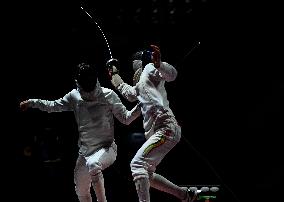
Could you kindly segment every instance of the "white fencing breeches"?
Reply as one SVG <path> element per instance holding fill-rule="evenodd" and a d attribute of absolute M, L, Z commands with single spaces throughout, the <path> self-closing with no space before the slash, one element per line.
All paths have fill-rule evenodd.
<path fill-rule="evenodd" d="M 92 200 L 90 190 L 91 185 L 93 185 L 93 188 L 96 194 L 97 202 L 106 202 L 105 190 L 104 185 L 104 180 L 102 172 L 103 170 L 113 164 L 116 158 L 117 154 L 117 147 L 114 142 L 109 148 L 103 148 L 94 153 L 93 155 L 86 157 L 79 155 L 76 164 L 74 171 L 74 180 L 76 193 L 80 201 L 81 202 L 91 202 Z"/>

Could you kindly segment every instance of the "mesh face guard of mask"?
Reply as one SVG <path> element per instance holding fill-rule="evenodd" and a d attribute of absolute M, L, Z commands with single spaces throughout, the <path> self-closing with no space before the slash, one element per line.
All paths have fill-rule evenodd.
<path fill-rule="evenodd" d="M 86 92 L 90 92 L 94 90 L 96 86 L 97 82 L 98 74 L 94 67 L 91 66 L 85 63 L 80 63 L 78 66 L 78 72 L 77 70 L 76 80 L 81 89 Z"/>

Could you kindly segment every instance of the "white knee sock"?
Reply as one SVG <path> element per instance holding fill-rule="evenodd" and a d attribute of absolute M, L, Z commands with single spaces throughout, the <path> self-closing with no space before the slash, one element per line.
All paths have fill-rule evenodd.
<path fill-rule="evenodd" d="M 150 187 L 149 179 L 147 178 L 139 178 L 141 179 L 136 179 L 135 182 L 136 190 L 138 195 L 139 201 L 140 202 L 150 202 L 150 195 L 149 191 Z"/>
<path fill-rule="evenodd" d="M 92 182 L 93 188 L 95 192 L 97 200 L 97 202 L 107 202 L 105 194 L 104 180 L 103 175 L 100 171 L 98 174 L 92 176 Z"/>
<path fill-rule="evenodd" d="M 150 176 L 150 181 L 151 187 L 152 187 L 159 190 L 170 194 L 175 196 L 180 199 L 184 199 L 186 195 L 186 192 L 187 188 L 185 187 L 180 187 L 174 184 L 170 181 L 164 177 L 158 174 L 154 173 Z"/>
<path fill-rule="evenodd" d="M 82 202 L 92 202 L 92 200 L 91 195 L 89 196 L 78 196 L 79 201 Z"/>

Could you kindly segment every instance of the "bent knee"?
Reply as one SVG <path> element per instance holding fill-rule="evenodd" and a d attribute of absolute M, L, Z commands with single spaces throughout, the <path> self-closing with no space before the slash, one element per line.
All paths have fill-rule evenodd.
<path fill-rule="evenodd" d="M 96 173 L 90 173 L 92 181 L 93 182 L 95 183 L 103 179 L 103 175 L 101 171 L 100 171 Z"/>
<path fill-rule="evenodd" d="M 133 178 L 135 180 L 142 178 L 149 178 L 148 169 L 146 165 L 145 164 L 145 163 L 139 161 L 133 160 L 132 160 L 130 164 L 130 166 Z"/>
<path fill-rule="evenodd" d="M 92 175 L 94 175 L 100 172 L 101 172 L 102 168 L 102 167 L 101 163 L 97 162 L 87 162 L 87 164 L 86 164 L 89 170 L 89 173 Z"/>

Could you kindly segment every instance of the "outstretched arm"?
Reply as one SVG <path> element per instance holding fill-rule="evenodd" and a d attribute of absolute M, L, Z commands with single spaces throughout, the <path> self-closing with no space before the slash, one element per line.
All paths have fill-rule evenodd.
<path fill-rule="evenodd" d="M 112 59 L 108 61 L 106 65 L 107 65 L 108 69 L 109 76 L 111 80 L 112 85 L 117 89 L 122 96 L 128 100 L 128 101 L 133 102 L 137 100 L 137 95 L 136 88 L 135 86 L 131 86 L 124 82 L 122 78 L 120 77 L 119 72 L 116 66 L 115 65 L 117 64 L 117 60 L 113 59 Z"/>
<path fill-rule="evenodd" d="M 141 111 L 140 108 L 139 103 L 129 111 L 121 101 L 118 95 L 113 91 L 112 92 L 110 96 L 110 101 L 112 105 L 112 111 L 115 117 L 122 123 L 128 125 L 138 117 L 141 115 Z"/>
<path fill-rule="evenodd" d="M 122 84 L 117 87 L 117 89 L 122 96 L 128 100 L 128 101 L 133 102 L 138 100 L 137 97 L 137 95 L 136 86 L 132 86 L 124 82 Z"/>
<path fill-rule="evenodd" d="M 20 109 L 24 111 L 28 109 L 29 108 L 37 108 L 41 110 L 41 111 L 54 112 L 69 111 L 71 110 L 70 97 L 70 93 L 69 93 L 62 98 L 53 101 L 38 99 L 30 99 L 20 102 Z"/>

